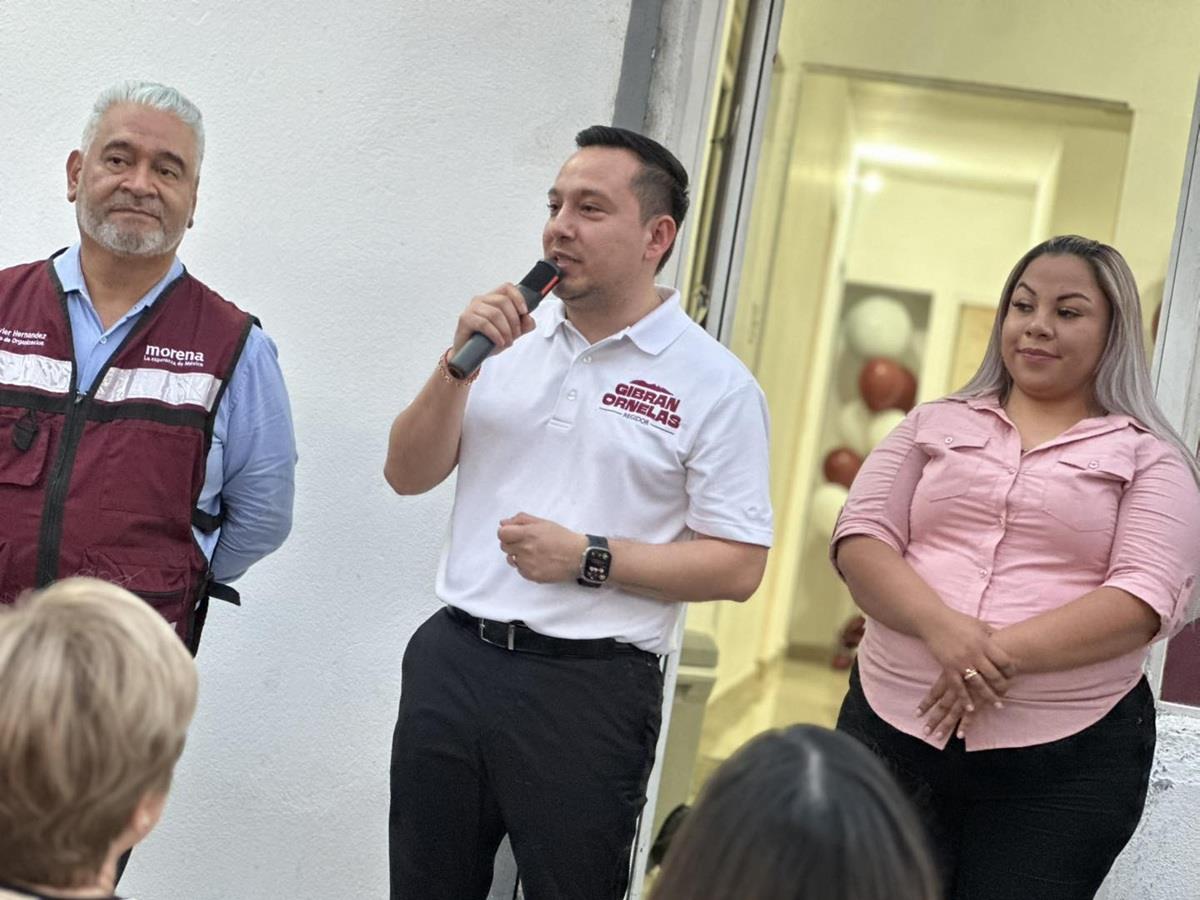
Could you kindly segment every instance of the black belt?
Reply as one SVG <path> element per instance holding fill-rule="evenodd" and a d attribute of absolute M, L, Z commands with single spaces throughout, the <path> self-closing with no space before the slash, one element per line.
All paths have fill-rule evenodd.
<path fill-rule="evenodd" d="M 475 617 L 463 610 L 452 606 L 446 606 L 445 610 L 450 617 L 484 642 L 511 651 L 553 656 L 596 659 L 605 659 L 624 654 L 641 654 L 652 660 L 658 659 L 655 655 L 630 644 L 610 638 L 588 639 L 570 639 L 547 636 L 534 631 L 520 621 L 503 622 Z"/>

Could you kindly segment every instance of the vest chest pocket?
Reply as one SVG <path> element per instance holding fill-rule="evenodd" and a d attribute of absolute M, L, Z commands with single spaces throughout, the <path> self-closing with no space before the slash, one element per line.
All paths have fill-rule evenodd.
<path fill-rule="evenodd" d="M 1119 504 L 1125 488 L 1133 477 L 1133 466 L 1131 462 L 1117 458 L 1094 454 L 1085 450 L 1066 450 L 1048 473 L 1043 499 L 1043 511 L 1076 531 L 1092 532 L 1114 529 Z"/>
<path fill-rule="evenodd" d="M 100 508 L 107 510 L 191 522 L 193 480 L 197 467 L 202 437 L 169 432 L 136 424 L 118 422 L 107 426 L 104 436 L 104 462 L 101 472 Z"/>
<path fill-rule="evenodd" d="M 0 485 L 31 487 L 38 485 L 43 477 L 49 453 L 50 431 L 48 424 L 34 411 L 8 409 L 0 411 Z"/>
<path fill-rule="evenodd" d="M 963 495 L 969 491 L 979 476 L 979 470 L 990 435 L 948 427 L 938 428 L 927 427 L 919 430 L 915 438 L 916 442 L 929 457 L 917 489 L 921 496 L 928 501 L 936 501 Z"/>

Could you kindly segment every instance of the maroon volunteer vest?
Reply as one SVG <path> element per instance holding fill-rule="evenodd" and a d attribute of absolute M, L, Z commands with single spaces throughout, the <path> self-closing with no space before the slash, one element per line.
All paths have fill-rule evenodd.
<path fill-rule="evenodd" d="M 78 573 L 117 583 L 144 598 L 165 617 L 194 652 L 207 603 L 208 563 L 192 532 L 195 506 L 203 485 L 215 413 L 254 320 L 186 273 L 166 286 L 111 357 L 86 394 L 79 394 L 66 299 L 51 260 L 0 270 L 0 602 L 11 602 L 24 590 Z"/>

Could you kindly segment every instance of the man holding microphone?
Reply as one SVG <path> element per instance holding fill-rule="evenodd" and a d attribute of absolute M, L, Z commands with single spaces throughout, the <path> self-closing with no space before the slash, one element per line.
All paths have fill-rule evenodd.
<path fill-rule="evenodd" d="M 661 656 L 669 651 L 682 603 L 723 598 L 745 601 L 760 583 L 772 534 L 767 465 L 767 416 L 763 395 L 746 367 L 683 313 L 678 292 L 654 285 L 687 210 L 687 175 L 677 160 L 655 141 L 624 129 L 595 125 L 577 135 L 578 150 L 561 169 L 550 192 L 542 252 L 562 273 L 553 293 L 533 318 L 523 293 L 510 283 L 471 300 L 436 371 L 392 426 L 384 476 L 401 495 L 426 492 L 458 468 L 456 496 L 436 589 L 444 606 L 416 632 L 405 651 L 401 705 L 393 743 L 390 830 L 392 897 L 457 900 L 487 897 L 497 845 L 509 833 L 527 899 L 617 900 L 626 892 L 637 815 L 642 807 L 659 729 L 662 694 Z M 468 377 L 451 360 L 476 332 L 490 339 L 497 351 Z"/>

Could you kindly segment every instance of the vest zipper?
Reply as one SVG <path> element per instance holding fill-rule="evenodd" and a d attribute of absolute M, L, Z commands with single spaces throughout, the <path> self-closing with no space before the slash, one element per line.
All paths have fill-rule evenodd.
<path fill-rule="evenodd" d="M 39 538 L 36 583 L 38 587 L 46 586 L 58 577 L 58 567 L 66 493 L 69 486 L 76 453 L 86 421 L 86 412 L 84 405 L 87 397 L 77 392 L 67 412 L 58 454 L 46 492 Z"/>
<path fill-rule="evenodd" d="M 78 391 L 78 363 L 75 357 L 73 337 L 66 294 L 51 261 L 48 271 L 58 293 L 68 344 L 71 348 L 72 371 L 70 385 L 74 398 L 67 410 L 62 435 L 62 441 L 46 492 L 38 543 L 36 586 L 43 587 L 57 579 L 66 497 L 69 487 L 77 450 L 86 422 L 90 404 L 113 363 L 162 308 L 163 302 L 187 276 L 186 271 L 163 287 L 149 308 L 143 312 L 117 348 L 113 351 L 100 369 L 86 394 Z"/>

